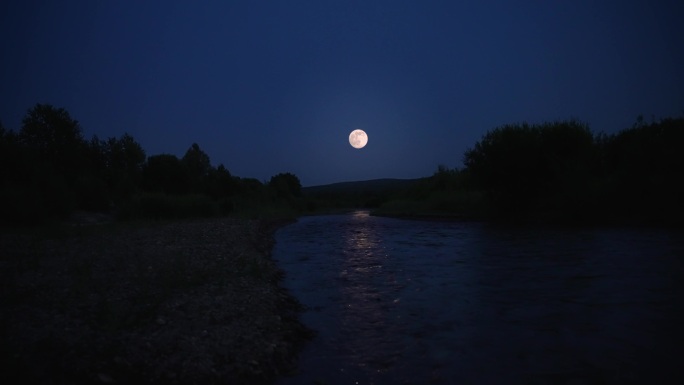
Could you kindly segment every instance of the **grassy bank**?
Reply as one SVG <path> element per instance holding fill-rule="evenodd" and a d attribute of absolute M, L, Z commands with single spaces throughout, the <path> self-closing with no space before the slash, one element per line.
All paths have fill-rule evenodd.
<path fill-rule="evenodd" d="M 274 230 L 286 223 L 280 220 L 254 220 L 222 218 L 165 222 L 142 222 L 79 226 L 62 225 L 39 230 L 6 232 L 0 236 L 1 263 L 0 341 L 3 372 L 10 378 L 20 378 L 22 383 L 270 383 L 278 376 L 294 370 L 298 349 L 310 334 L 298 321 L 299 305 L 279 284 L 282 274 L 270 257 Z"/>

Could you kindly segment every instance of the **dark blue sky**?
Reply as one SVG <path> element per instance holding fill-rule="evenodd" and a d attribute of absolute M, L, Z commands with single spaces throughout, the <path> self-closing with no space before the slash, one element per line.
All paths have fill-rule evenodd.
<path fill-rule="evenodd" d="M 647 119 L 684 115 L 684 6 L 681 1 L 348 1 L 51 1 L 9 0 L 0 4 L 0 119 L 7 128 L 19 129 L 24 112 L 38 102 L 66 108 L 82 125 L 86 139 L 95 134 L 103 139 L 129 132 L 151 154 L 170 153 L 182 156 L 193 142 L 198 143 L 216 165 L 223 163 L 234 175 L 265 180 L 280 172 L 296 173 L 304 186 L 376 178 L 412 178 L 431 175 L 439 164 L 460 168 L 463 153 L 488 130 L 504 124 L 577 118 L 588 123 L 595 132 L 614 132 L 632 125 L 640 113 Z M 348 144 L 348 134 L 358 127 L 369 134 L 369 146 L 357 151 Z"/>

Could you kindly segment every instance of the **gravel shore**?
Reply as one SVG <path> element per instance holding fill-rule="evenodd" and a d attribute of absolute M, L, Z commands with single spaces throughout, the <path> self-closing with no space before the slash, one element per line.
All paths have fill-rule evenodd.
<path fill-rule="evenodd" d="M 274 231 L 287 221 L 253 221 L 229 218 L 178 222 L 137 224 L 113 224 L 63 227 L 49 231 L 16 231 L 0 235 L 0 348 L 3 374 L 8 378 L 19 378 L 21 383 L 60 384 L 98 383 L 105 384 L 157 383 L 172 384 L 266 384 L 295 370 L 298 351 L 311 334 L 297 319 L 302 307 L 279 284 L 282 274 L 270 257 Z"/>

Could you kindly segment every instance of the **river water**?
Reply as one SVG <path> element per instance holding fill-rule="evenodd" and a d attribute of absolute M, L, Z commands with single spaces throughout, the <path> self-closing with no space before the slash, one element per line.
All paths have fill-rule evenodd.
<path fill-rule="evenodd" d="M 301 320 L 318 333 L 300 356 L 300 373 L 277 382 L 282 384 L 613 384 L 676 383 L 684 369 L 681 325 L 684 321 L 684 233 L 680 230 L 620 228 L 575 228 L 499 225 L 465 222 L 436 222 L 403 220 L 370 216 L 361 210 L 353 214 L 305 217 L 277 232 L 273 256 L 286 273 L 283 285 L 307 307 Z"/>

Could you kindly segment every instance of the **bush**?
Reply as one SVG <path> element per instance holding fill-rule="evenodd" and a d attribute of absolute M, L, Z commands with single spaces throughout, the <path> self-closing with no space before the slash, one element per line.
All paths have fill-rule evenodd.
<path fill-rule="evenodd" d="M 566 191 L 587 184 L 598 171 L 597 162 L 598 157 L 593 135 L 585 124 L 575 121 L 563 121 L 538 125 L 519 124 L 503 126 L 490 131 L 471 149 L 464 154 L 464 163 L 475 187 L 485 191 L 491 204 L 502 214 L 518 214 L 537 209 L 540 202 L 556 199 Z"/>

